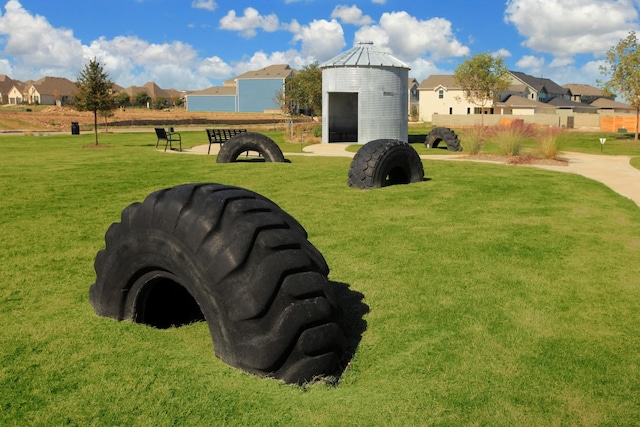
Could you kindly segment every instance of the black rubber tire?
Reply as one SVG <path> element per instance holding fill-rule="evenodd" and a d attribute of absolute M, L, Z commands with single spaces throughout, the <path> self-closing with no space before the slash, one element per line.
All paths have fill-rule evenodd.
<path fill-rule="evenodd" d="M 96 282 L 90 287 L 89 300 L 98 315 L 165 328 L 203 320 L 207 321 L 216 356 L 230 365 L 258 375 L 279 378 L 288 383 L 302 383 L 318 376 L 335 374 L 344 355 L 345 341 L 343 330 L 338 322 L 341 311 L 327 277 L 329 269 L 322 255 L 307 239 L 307 233 L 299 223 L 270 200 L 246 189 L 218 184 L 188 184 L 154 192 L 142 202 L 129 205 L 122 213 L 121 222 L 112 224 L 105 235 L 106 248 L 98 253 L 95 260 Z"/>
<path fill-rule="evenodd" d="M 217 163 L 231 163 L 236 162 L 239 156 L 243 153 L 249 151 L 254 151 L 259 153 L 266 162 L 285 162 L 284 156 L 281 150 L 275 142 L 270 138 L 262 134 L 253 132 L 244 132 L 229 139 L 223 144 L 217 156 Z"/>
<path fill-rule="evenodd" d="M 363 189 L 373 189 L 393 185 L 420 182 L 424 180 L 424 171 L 421 159 L 415 149 L 409 144 L 398 140 L 388 139 L 379 139 L 367 143 L 358 150 L 351 163 L 348 175 L 348 186 Z"/>
<path fill-rule="evenodd" d="M 452 129 L 443 127 L 435 127 L 427 136 L 425 143 L 426 148 L 437 148 L 441 141 L 445 143 L 448 151 L 462 151 L 463 149 L 457 135 Z"/>

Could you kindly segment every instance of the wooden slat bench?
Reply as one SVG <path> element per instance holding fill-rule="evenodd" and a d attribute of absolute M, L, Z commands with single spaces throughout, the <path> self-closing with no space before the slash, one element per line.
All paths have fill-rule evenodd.
<path fill-rule="evenodd" d="M 248 131 L 245 129 L 206 129 L 209 141 L 208 155 L 210 153 L 211 145 L 215 143 L 219 143 L 221 148 L 224 142 L 237 135 Z"/>

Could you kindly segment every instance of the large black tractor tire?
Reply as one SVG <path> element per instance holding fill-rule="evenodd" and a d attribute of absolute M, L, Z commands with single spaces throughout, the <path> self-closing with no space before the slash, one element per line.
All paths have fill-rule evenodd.
<path fill-rule="evenodd" d="M 90 287 L 89 300 L 98 315 L 165 328 L 206 320 L 217 356 L 230 365 L 258 375 L 277 378 L 289 383 L 302 383 L 318 376 L 335 375 L 344 356 L 345 340 L 343 330 L 337 322 L 341 311 L 327 277 L 329 269 L 322 255 L 307 239 L 307 233 L 299 223 L 270 200 L 246 189 L 218 184 L 189 184 L 153 192 L 141 203 L 133 203 L 122 211 L 121 222 L 112 224 L 105 235 L 106 248 L 98 253 L 95 260 L 96 282 Z"/>
<path fill-rule="evenodd" d="M 454 131 L 449 128 L 441 127 L 435 127 L 427 136 L 425 143 L 426 148 L 437 148 L 442 141 L 446 144 L 447 150 L 452 151 L 462 151 L 463 149 L 457 135 Z"/>
<path fill-rule="evenodd" d="M 348 186 L 363 189 L 373 189 L 392 185 L 413 183 L 423 181 L 424 177 L 424 171 L 421 159 L 413 147 L 407 143 L 398 140 L 388 139 L 379 139 L 367 143 L 358 150 L 351 163 L 348 175 Z"/>
<path fill-rule="evenodd" d="M 236 162 L 241 154 L 248 151 L 258 152 L 266 162 L 285 162 L 284 156 L 281 150 L 275 142 L 270 138 L 259 133 L 250 132 L 246 132 L 237 135 L 231 138 L 222 145 L 217 157 L 217 163 L 229 163 Z"/>

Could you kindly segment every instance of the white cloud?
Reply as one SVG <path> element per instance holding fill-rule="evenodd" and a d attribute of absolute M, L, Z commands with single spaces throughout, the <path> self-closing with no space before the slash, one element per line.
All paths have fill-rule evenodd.
<path fill-rule="evenodd" d="M 249 7 L 244 10 L 244 15 L 239 17 L 234 10 L 230 10 L 219 22 L 221 29 L 239 32 L 243 37 L 249 38 L 254 37 L 257 33 L 256 29 L 261 29 L 268 32 L 272 32 L 279 29 L 279 20 L 276 14 L 272 14 L 264 16 L 260 15 L 258 11 L 251 7 Z"/>
<path fill-rule="evenodd" d="M 303 26 L 294 20 L 287 28 L 294 34 L 293 41 L 296 42 L 301 41 L 301 55 L 322 62 L 329 59 L 339 53 L 346 45 L 342 26 L 334 19 L 330 21 L 322 20 L 314 20 L 308 25 Z"/>
<path fill-rule="evenodd" d="M 386 2 L 386 0 L 372 0 L 372 3 L 377 4 L 385 4 Z"/>
<path fill-rule="evenodd" d="M 357 31 L 355 36 L 356 42 L 372 41 L 377 47 L 390 49 L 393 54 L 406 62 L 410 62 L 426 54 L 434 60 L 452 57 L 459 57 L 469 54 L 470 50 L 455 38 L 450 21 L 442 18 L 435 18 L 427 20 L 420 20 L 404 12 L 383 13 L 378 25 L 366 26 Z"/>
<path fill-rule="evenodd" d="M 193 0 L 191 4 L 191 8 L 202 9 L 212 11 L 214 11 L 217 7 L 217 3 L 213 0 Z"/>
<path fill-rule="evenodd" d="M 494 56 L 498 57 L 507 58 L 512 56 L 511 52 L 508 50 L 503 48 L 493 52 L 493 53 Z"/>
<path fill-rule="evenodd" d="M 515 63 L 518 70 L 525 70 L 524 72 L 530 75 L 539 76 L 541 75 L 545 65 L 545 58 L 528 55 L 523 57 Z"/>
<path fill-rule="evenodd" d="M 372 19 L 369 15 L 364 15 L 361 9 L 354 5 L 352 6 L 340 5 L 335 7 L 331 14 L 331 19 L 339 19 L 342 23 L 347 24 L 351 24 L 360 26 L 364 25 L 368 25 L 372 23 Z"/>
<path fill-rule="evenodd" d="M 600 57 L 612 46 L 627 35 L 629 31 L 637 29 L 638 12 L 632 0 L 508 0 L 505 15 L 505 22 L 513 24 L 526 40 L 521 44 L 535 51 L 547 53 L 560 57 L 565 57 L 586 53 Z"/>
<path fill-rule="evenodd" d="M 45 75 L 71 77 L 70 69 L 80 69 L 83 62 L 81 42 L 75 38 L 72 30 L 55 28 L 44 17 L 37 15 L 32 15 L 16 0 L 9 0 L 5 6 L 5 14 L 0 17 L 0 34 L 4 35 L 4 45 L 3 54 L 13 59 L 15 72 L 20 73 L 22 78 L 39 78 Z"/>

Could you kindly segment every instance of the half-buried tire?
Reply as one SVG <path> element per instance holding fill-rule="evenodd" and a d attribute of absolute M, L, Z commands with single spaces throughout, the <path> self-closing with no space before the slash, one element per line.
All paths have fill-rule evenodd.
<path fill-rule="evenodd" d="M 441 127 L 435 127 L 427 136 L 425 142 L 425 146 L 428 148 L 438 148 L 441 142 L 445 142 L 447 150 L 452 151 L 461 151 L 463 150 L 459 139 L 455 132 L 449 128 Z"/>
<path fill-rule="evenodd" d="M 236 162 L 241 154 L 245 152 L 252 151 L 259 153 L 265 162 L 284 162 L 285 160 L 283 153 L 276 143 L 270 138 L 262 134 L 253 132 L 246 132 L 237 135 L 231 138 L 222 145 L 217 157 L 217 163 L 229 163 Z"/>
<path fill-rule="evenodd" d="M 348 186 L 363 189 L 373 189 L 393 185 L 413 183 L 423 181 L 424 177 L 424 170 L 420 157 L 411 145 L 398 140 L 388 139 L 379 139 L 367 143 L 358 150 L 351 163 L 348 175 Z"/>
<path fill-rule="evenodd" d="M 267 198 L 245 189 L 217 184 L 188 184 L 154 192 L 142 202 L 129 205 L 122 213 L 121 222 L 112 224 L 105 235 L 106 248 L 98 253 L 95 260 L 96 282 L 90 287 L 89 300 L 97 315 L 167 328 L 206 319 L 217 356 L 230 365 L 254 374 L 281 379 L 288 383 L 302 383 L 319 376 L 336 374 L 345 348 L 344 333 L 337 321 L 340 310 L 327 277 L 329 269 L 321 253 L 308 241 L 306 232 L 298 222 Z"/>

